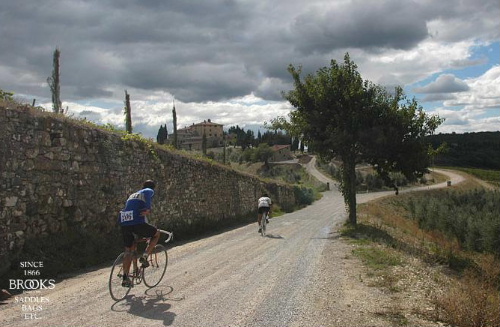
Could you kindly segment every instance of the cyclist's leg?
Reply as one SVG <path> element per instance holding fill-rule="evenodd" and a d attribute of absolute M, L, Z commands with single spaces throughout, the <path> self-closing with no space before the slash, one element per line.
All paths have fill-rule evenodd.
<path fill-rule="evenodd" d="M 262 208 L 263 213 L 262 214 L 260 226 L 259 231 L 262 236 L 265 236 L 266 230 L 267 214 L 267 210 L 264 210 L 267 208 Z"/>
<path fill-rule="evenodd" d="M 260 229 L 262 217 L 263 217 L 264 209 L 264 207 L 259 207 L 258 210 L 258 216 L 257 223 L 259 227 L 259 229 Z"/>
<path fill-rule="evenodd" d="M 122 275 L 123 277 L 123 265 L 124 253 L 121 253 L 115 260 L 111 269 L 108 285 L 109 291 L 111 296 L 115 301 L 119 301 L 125 298 L 130 291 L 130 290 L 133 285 L 130 280 L 124 281 Z"/>
<path fill-rule="evenodd" d="M 130 268 L 132 260 L 132 249 L 128 247 L 126 247 L 124 252 L 123 263 L 123 279 L 124 283 L 122 285 L 127 287 L 130 279 L 129 276 Z"/>
<path fill-rule="evenodd" d="M 122 232 L 124 244 L 125 248 L 123 261 L 124 279 L 129 275 L 130 268 L 132 260 L 132 254 L 134 250 L 134 236 L 132 232 L 132 228 L 129 226 L 122 226 Z"/>
<path fill-rule="evenodd" d="M 156 233 L 151 237 L 150 242 L 148 246 L 145 251 L 148 255 L 150 255 L 155 247 L 160 237 L 160 232 L 157 228 L 156 230 Z"/>
<path fill-rule="evenodd" d="M 135 231 L 139 236 L 150 238 L 149 244 L 145 251 L 144 255 L 148 256 L 147 255 L 151 254 L 157 243 L 160 237 L 160 233 L 158 229 L 156 227 L 146 223 L 138 225 L 135 229 Z"/>

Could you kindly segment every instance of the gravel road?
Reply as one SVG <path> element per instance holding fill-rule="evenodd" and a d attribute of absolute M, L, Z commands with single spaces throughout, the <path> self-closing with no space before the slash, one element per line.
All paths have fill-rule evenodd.
<path fill-rule="evenodd" d="M 106 267 L 68 279 L 56 284 L 55 289 L 31 292 L 32 302 L 20 303 L 26 295 L 13 297 L 5 304 L 0 306 L 0 326 L 49 326 L 74 327 L 93 326 L 111 327 L 128 325 L 143 326 L 307 326 L 385 326 L 388 322 L 374 316 L 364 309 L 364 304 L 376 300 L 376 290 L 365 291 L 353 277 L 360 263 L 349 257 L 351 247 L 340 239 L 335 231 L 346 219 L 343 199 L 332 181 L 321 175 L 313 167 L 313 162 L 308 166 L 321 180 L 331 182 L 331 190 L 324 193 L 322 199 L 304 209 L 272 219 L 268 227 L 268 235 L 264 238 L 257 233 L 257 224 L 252 224 L 217 235 L 174 247 L 169 250 L 169 265 L 166 276 L 159 286 L 150 290 L 142 285 L 136 286 L 125 300 L 115 303 L 109 295 L 107 285 L 110 267 Z M 358 197 L 359 203 L 394 192 L 365 194 Z M 37 319 L 25 319 L 22 314 L 28 309 L 36 309 Z M 459 176 L 447 173 L 454 184 L 460 182 Z"/>

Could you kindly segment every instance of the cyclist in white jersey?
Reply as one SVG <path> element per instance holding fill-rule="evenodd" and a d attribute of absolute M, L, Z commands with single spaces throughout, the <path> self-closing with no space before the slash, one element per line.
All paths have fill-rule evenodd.
<path fill-rule="evenodd" d="M 258 232 L 260 233 L 261 232 L 260 225 L 264 211 L 265 212 L 267 213 L 267 217 L 270 217 L 272 204 L 272 200 L 269 198 L 268 194 L 263 194 L 263 196 L 258 199 L 258 219 L 257 221 L 259 228 Z M 266 221 L 269 222 L 269 221 L 270 220 Z"/>

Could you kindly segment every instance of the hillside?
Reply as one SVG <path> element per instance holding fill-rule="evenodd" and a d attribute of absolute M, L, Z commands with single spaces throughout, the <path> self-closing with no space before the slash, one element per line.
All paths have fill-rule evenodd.
<path fill-rule="evenodd" d="M 433 148 L 437 148 L 441 144 L 445 142 L 447 145 L 447 151 L 439 155 L 435 158 L 435 164 L 442 166 L 450 166 L 500 170 L 500 132 L 477 132 L 479 133 L 451 134 L 441 134 L 428 136 L 428 139 Z"/>

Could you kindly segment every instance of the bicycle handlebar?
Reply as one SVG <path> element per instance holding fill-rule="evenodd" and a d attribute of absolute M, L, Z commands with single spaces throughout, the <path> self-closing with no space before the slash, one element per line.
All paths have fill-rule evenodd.
<path fill-rule="evenodd" d="M 173 234 L 174 233 L 170 232 L 164 230 L 158 229 L 158 230 L 160 233 L 168 235 L 167 239 L 163 242 L 166 243 L 170 242 L 169 241 L 173 240 Z"/>

